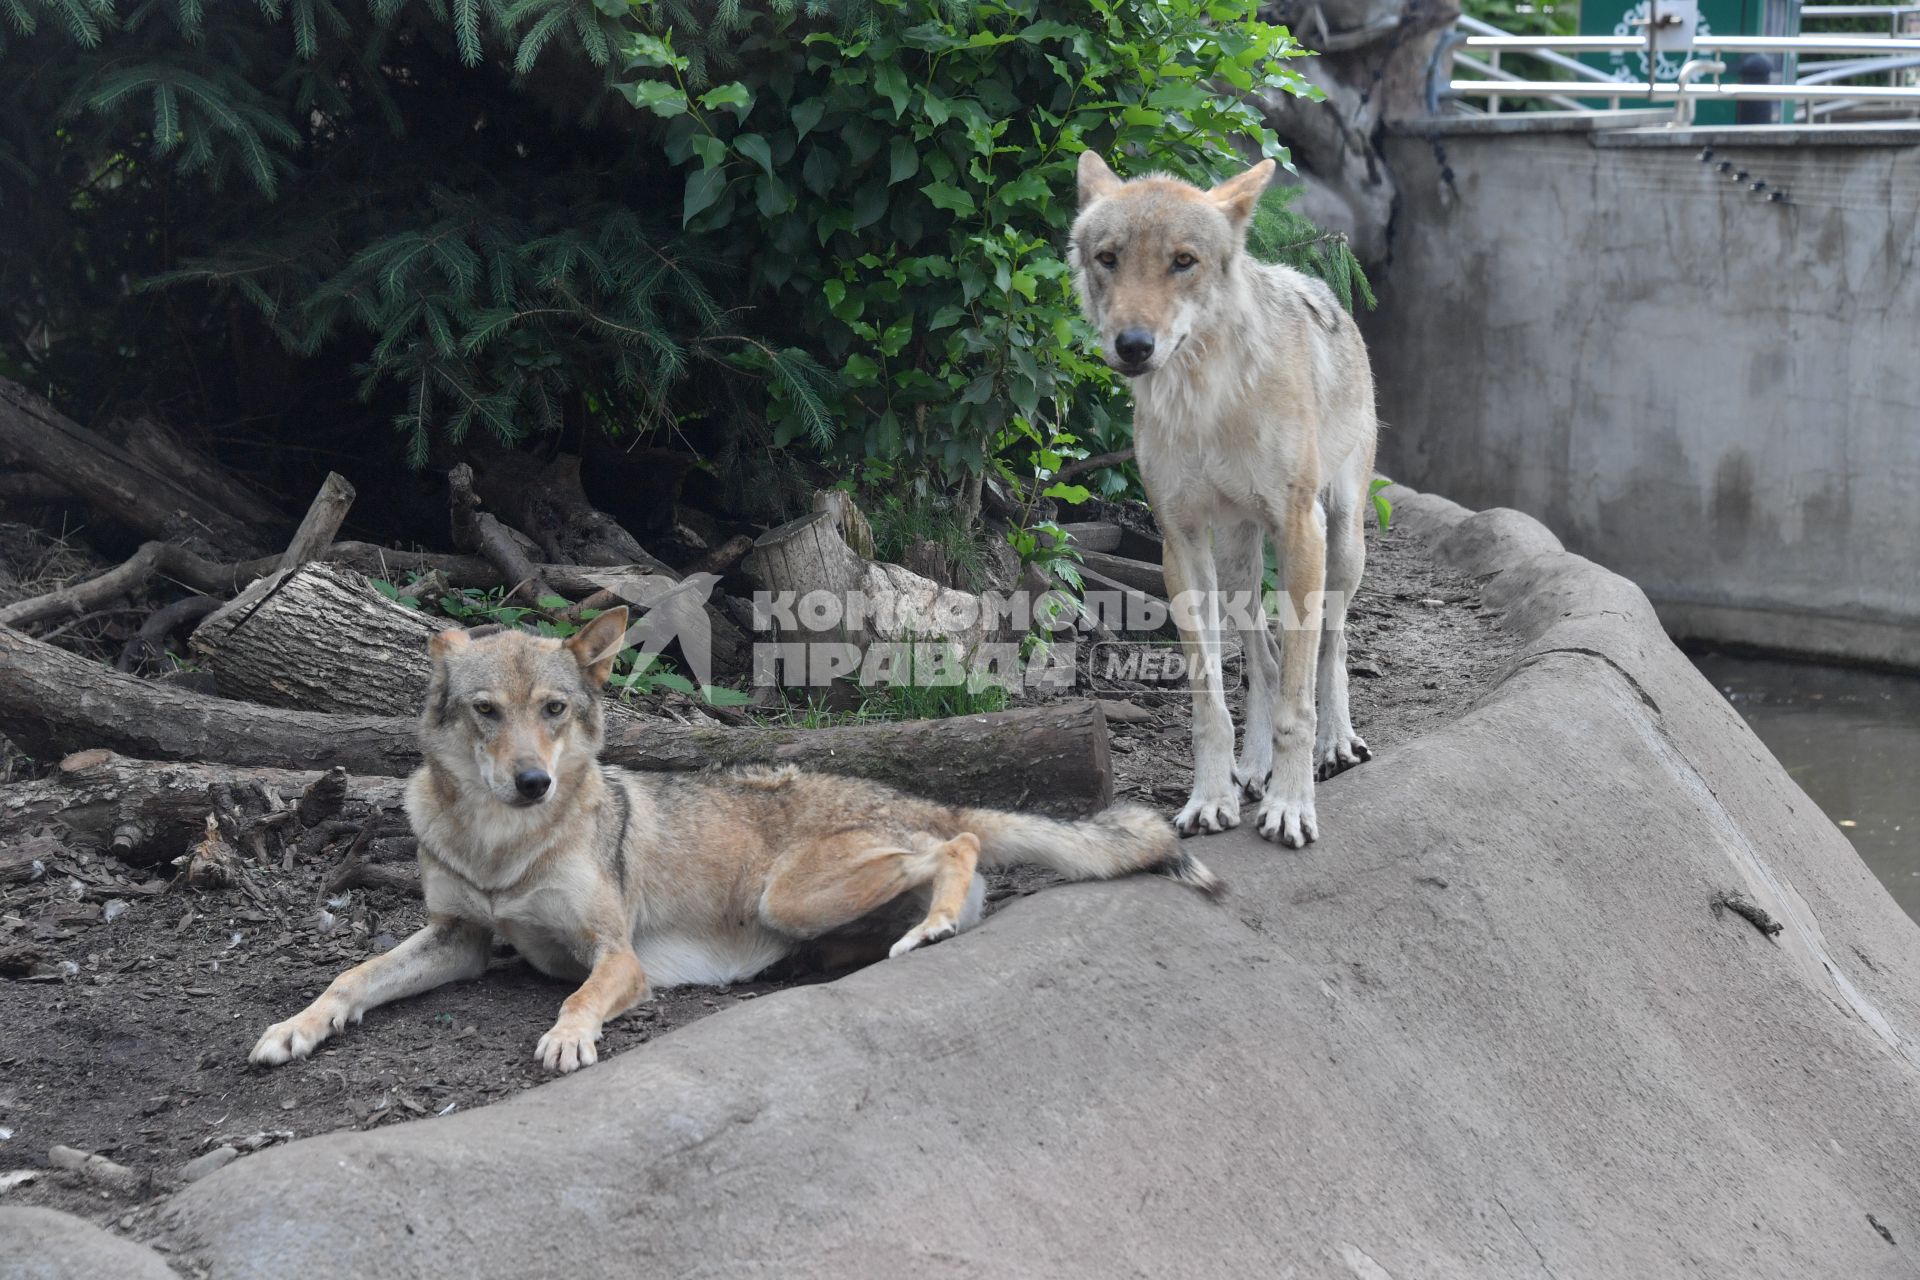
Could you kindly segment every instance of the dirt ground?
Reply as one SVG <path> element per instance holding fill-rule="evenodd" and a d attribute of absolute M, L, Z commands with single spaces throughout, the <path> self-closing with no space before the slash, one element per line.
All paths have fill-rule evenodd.
<path fill-rule="evenodd" d="M 265 1026 L 301 1008 L 338 972 L 401 939 L 422 922 L 419 903 L 398 890 L 355 890 L 343 901 L 322 896 L 331 856 L 285 870 L 277 862 L 251 869 L 251 888 L 208 892 L 90 854 L 51 855 L 41 880 L 0 890 L 0 1203 L 50 1205 L 135 1230 L 149 1203 L 179 1184 L 186 1162 L 225 1145 L 245 1154 L 296 1137 L 442 1115 L 497 1100 L 545 1079 L 531 1054 L 568 990 L 503 951 L 483 978 L 378 1010 L 305 1061 L 268 1072 L 247 1067 L 246 1053 Z M 1377 752 L 1459 714 L 1485 689 L 1514 648 L 1483 613 L 1472 582 L 1439 574 L 1411 540 L 1392 533 L 1376 540 L 1349 632 L 1356 726 Z M 1117 710 L 1113 741 L 1119 795 L 1171 810 L 1183 802 L 1190 780 L 1185 702 L 1179 695 L 1131 692 Z M 614 1056 L 690 1022 L 781 987 L 833 975 L 787 974 L 729 988 L 676 988 L 609 1024 L 601 1056 Z M 119 1187 L 47 1165 L 55 1144 L 97 1153 L 135 1172 L 136 1182 Z M 994 904 L 1045 886 L 1046 875 L 1014 873 L 995 879 Z M 36 1170 L 35 1179 L 5 1190 L 6 1170 Z M 35 833 L 0 830 L 0 842 L 14 843 Z"/>

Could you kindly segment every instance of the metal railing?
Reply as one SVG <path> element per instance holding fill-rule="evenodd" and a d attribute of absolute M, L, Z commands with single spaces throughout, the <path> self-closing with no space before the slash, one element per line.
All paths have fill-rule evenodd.
<path fill-rule="evenodd" d="M 1675 122 L 1689 122 L 1699 100 L 1787 102 L 1805 104 L 1810 120 L 1855 103 L 1895 104 L 1920 110 L 1920 83 L 1900 83 L 1901 73 L 1920 66 L 1920 37 L 1898 35 L 1908 15 L 1920 14 L 1920 3 L 1889 5 L 1826 5 L 1801 9 L 1802 20 L 1887 16 L 1890 34 L 1691 36 L 1647 24 L 1643 35 L 1515 36 L 1482 21 L 1463 16 L 1436 55 L 1430 101 L 1438 102 L 1437 72 L 1451 50 L 1454 65 L 1480 78 L 1450 78 L 1444 96 L 1483 101 L 1488 112 L 1498 112 L 1504 99 L 1539 99 L 1566 110 L 1597 111 L 1592 101 L 1606 101 L 1608 109 L 1673 104 Z M 1783 84 L 1722 82 L 1728 67 L 1721 54 L 1783 55 L 1793 79 Z M 1643 53 L 1655 77 L 1648 81 L 1621 80 L 1569 54 Z M 1540 80 L 1513 73 L 1501 65 L 1502 55 L 1518 54 L 1572 75 L 1572 80 Z M 1658 79 L 1661 54 L 1683 56 L 1683 66 L 1673 80 Z M 1887 73 L 1887 84 L 1844 84 L 1839 81 Z M 1851 55 L 1798 67 L 1800 55 Z"/>

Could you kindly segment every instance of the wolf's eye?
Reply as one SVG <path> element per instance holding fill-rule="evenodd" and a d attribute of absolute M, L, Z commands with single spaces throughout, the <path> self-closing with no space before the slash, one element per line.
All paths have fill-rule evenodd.
<path fill-rule="evenodd" d="M 1191 269 L 1197 262 L 1197 258 L 1191 253 L 1183 251 L 1176 254 L 1173 260 L 1173 270 L 1181 272 Z"/>
<path fill-rule="evenodd" d="M 1103 267 L 1111 269 L 1117 266 L 1118 256 L 1114 251 L 1103 251 L 1095 255 L 1095 260 Z"/>
<path fill-rule="evenodd" d="M 493 701 L 484 698 L 475 700 L 473 707 L 475 713 L 484 718 L 491 718 L 497 714 L 497 708 Z"/>
<path fill-rule="evenodd" d="M 544 709 L 546 715 L 551 718 L 560 716 L 566 712 L 568 703 L 559 699 L 553 699 L 546 703 Z"/>

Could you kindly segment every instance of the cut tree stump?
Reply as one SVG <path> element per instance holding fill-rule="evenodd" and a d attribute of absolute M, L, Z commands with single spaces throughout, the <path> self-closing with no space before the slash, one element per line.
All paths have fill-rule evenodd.
<path fill-rule="evenodd" d="M 844 643 L 862 646 L 883 641 L 948 641 L 964 654 L 1001 635 L 980 596 L 950 588 L 899 565 L 866 561 L 843 540 L 836 511 L 817 510 L 763 534 L 742 566 L 761 588 L 778 598 L 789 592 L 801 630 L 782 634 L 782 640 L 809 643 Z M 834 602 L 838 616 L 815 629 L 807 629 L 808 611 L 796 605 L 815 593 Z M 850 617 L 849 612 L 855 601 L 865 601 L 866 617 Z"/>
<path fill-rule="evenodd" d="M 1013 711 L 941 720 L 804 730 L 685 725 L 633 719 L 610 725 L 604 761 L 643 770 L 692 771 L 714 766 L 790 763 L 847 775 L 873 778 L 947 803 L 1023 807 L 1050 814 L 1083 814 L 1111 802 L 1112 783 L 1106 722 L 1098 704 L 1078 699 Z M 147 760 L 217 761 L 232 765 L 319 770 L 339 764 L 353 774 L 398 776 L 418 763 L 415 716 L 350 715 L 288 710 L 197 694 L 118 673 L 10 629 L 0 627 L 0 732 L 33 757 L 45 760 L 96 747 Z"/>
<path fill-rule="evenodd" d="M 214 498 L 207 497 L 138 458 L 102 436 L 67 419 L 42 398 L 5 379 L 0 379 L 0 458 L 54 480 L 103 513 L 151 538 L 198 545 L 226 555 L 253 555 L 264 550 L 261 533 Z"/>
<path fill-rule="evenodd" d="M 453 625 L 385 598 L 360 574 L 322 560 L 260 579 L 195 629 L 190 645 L 216 679 L 222 694 L 276 707 L 320 711 L 392 715 L 415 710 L 424 698 L 429 678 L 428 639 Z"/>

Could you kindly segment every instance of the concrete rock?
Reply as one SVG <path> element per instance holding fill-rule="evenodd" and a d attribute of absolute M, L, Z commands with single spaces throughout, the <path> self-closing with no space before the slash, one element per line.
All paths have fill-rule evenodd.
<path fill-rule="evenodd" d="M 1023 899 L 960 938 L 836 982 L 771 994 L 506 1103 L 442 1119 L 294 1142 L 189 1186 L 170 1202 L 172 1244 L 217 1277 L 344 1275 L 1214 1276 L 1911 1277 L 1920 1265 L 1920 932 L 1721 699 L 1666 640 L 1639 590 L 1563 550 L 1523 518 L 1408 501 L 1404 510 L 1468 572 L 1492 572 L 1489 602 L 1527 642 L 1520 660 L 1468 715 L 1320 788 L 1321 840 L 1304 853 L 1279 850 L 1240 830 L 1199 846 L 1234 889 L 1222 907 L 1159 880 L 1071 886 Z M 1713 903 L 1740 892 L 1784 926 L 1774 939 Z"/>
<path fill-rule="evenodd" d="M 0 1207 L 0 1280 L 178 1280 L 154 1251 L 121 1239 L 74 1216 L 52 1210 L 29 1207 Z"/>

